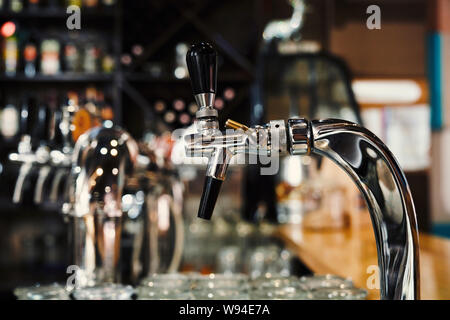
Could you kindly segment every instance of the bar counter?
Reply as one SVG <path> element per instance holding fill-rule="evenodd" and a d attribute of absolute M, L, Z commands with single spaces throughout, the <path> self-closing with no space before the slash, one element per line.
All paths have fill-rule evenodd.
<path fill-rule="evenodd" d="M 369 290 L 368 299 L 374 300 L 380 297 L 379 290 L 367 288 L 367 283 L 370 276 L 374 274 L 373 266 L 378 266 L 375 239 L 371 225 L 332 230 L 308 230 L 298 225 L 283 225 L 277 230 L 277 234 L 296 255 L 301 259 L 304 264 L 314 272 L 320 274 L 328 273 L 351 278 L 357 287 L 364 288 Z M 421 299 L 450 299 L 450 240 L 422 233 L 419 235 L 420 257 L 420 273 Z"/>

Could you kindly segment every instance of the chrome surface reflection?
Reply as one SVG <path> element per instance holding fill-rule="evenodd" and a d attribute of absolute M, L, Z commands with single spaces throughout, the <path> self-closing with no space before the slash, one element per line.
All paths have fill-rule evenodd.
<path fill-rule="evenodd" d="M 127 175 L 132 173 L 138 153 L 138 146 L 131 136 L 123 130 L 117 127 L 108 128 L 104 127 L 96 127 L 83 134 L 78 140 L 75 146 L 72 161 L 72 165 L 70 201 L 71 209 L 69 213 L 72 220 L 73 262 L 78 268 L 76 282 L 77 287 L 90 286 L 110 282 L 118 282 L 117 265 L 119 258 L 122 213 L 121 202 L 122 193 Z"/>
<path fill-rule="evenodd" d="M 330 119 L 330 120 L 311 121 L 313 140 L 312 152 L 326 156 L 332 160 L 348 173 L 364 195 L 370 212 L 376 240 L 381 279 L 380 284 L 381 299 L 419 299 L 419 263 L 417 223 L 414 205 L 409 187 L 403 172 L 392 154 L 379 138 L 366 129 L 350 122 Z"/>

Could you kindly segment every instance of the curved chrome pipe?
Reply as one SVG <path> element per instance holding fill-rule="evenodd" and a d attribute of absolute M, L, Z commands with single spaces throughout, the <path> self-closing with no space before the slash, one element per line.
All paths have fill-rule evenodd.
<path fill-rule="evenodd" d="M 363 194 L 367 203 L 371 218 L 375 235 L 381 279 L 380 284 L 380 294 L 382 299 L 419 299 L 419 261 L 417 224 L 415 210 L 409 186 L 403 173 L 393 155 L 383 143 L 373 134 L 369 130 L 350 122 L 329 119 L 311 122 L 311 151 L 329 158 L 347 172 Z"/>
<path fill-rule="evenodd" d="M 214 149 L 224 149 L 232 155 L 244 153 L 272 156 L 274 160 L 287 149 L 293 155 L 304 155 L 313 152 L 328 157 L 348 173 L 364 195 L 370 212 L 377 245 L 378 259 L 381 277 L 380 282 L 380 294 L 382 299 L 419 299 L 419 265 L 417 221 L 412 197 L 405 177 L 394 157 L 382 141 L 368 130 L 354 123 L 334 119 L 310 121 L 298 119 L 288 119 L 287 127 L 283 121 L 272 121 L 267 125 L 219 135 L 209 136 L 194 134 L 185 137 L 187 156 L 210 156 L 208 173 L 217 172 L 218 168 L 226 168 L 230 157 L 217 162 L 214 156 Z M 265 133 L 261 135 L 269 139 L 251 139 L 256 129 Z M 209 194 L 209 190 L 205 189 L 203 194 Z M 225 179 L 225 170 L 220 177 Z M 211 211 L 215 208 L 210 206 Z"/>

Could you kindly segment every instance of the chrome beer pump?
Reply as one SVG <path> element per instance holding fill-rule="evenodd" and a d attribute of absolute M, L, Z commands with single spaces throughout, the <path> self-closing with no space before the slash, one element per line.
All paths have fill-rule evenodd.
<path fill-rule="evenodd" d="M 332 119 L 310 121 L 300 118 L 289 119 L 286 124 L 283 120 L 277 120 L 250 128 L 231 120 L 226 121 L 226 126 L 234 130 L 223 133 L 219 130 L 218 113 L 213 107 L 217 80 L 217 55 L 213 47 L 205 42 L 191 46 L 186 57 L 194 95 L 200 108 L 196 115 L 197 119 L 197 133 L 185 136 L 186 154 L 191 157 L 209 157 L 203 193 L 201 199 L 198 214 L 199 218 L 210 219 L 212 215 L 222 182 L 225 178 L 227 166 L 234 155 L 242 153 L 269 157 L 273 161 L 277 161 L 279 154 L 304 155 L 314 153 L 330 158 L 350 176 L 364 196 L 370 213 L 376 240 L 380 273 L 380 291 L 381 299 L 419 299 L 419 262 L 417 221 L 412 197 L 405 176 L 391 152 L 373 133 L 363 127 L 347 121 Z"/>

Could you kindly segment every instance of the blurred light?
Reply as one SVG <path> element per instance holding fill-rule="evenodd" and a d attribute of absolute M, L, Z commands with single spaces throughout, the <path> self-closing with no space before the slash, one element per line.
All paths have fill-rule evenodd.
<path fill-rule="evenodd" d="M 299 186 L 302 181 L 302 163 L 301 165 L 302 160 L 301 157 L 297 157 L 291 156 L 293 157 L 288 157 L 283 161 L 286 161 L 284 171 L 283 178 L 289 185 L 294 186 Z"/>
<path fill-rule="evenodd" d="M 3 37 L 4 36 L 6 38 L 11 36 L 15 33 L 16 29 L 16 25 L 13 22 L 9 21 L 3 24 L 0 31 Z"/>
<path fill-rule="evenodd" d="M 108 120 L 104 121 L 104 124 L 103 124 L 105 128 L 112 128 L 113 124 L 114 123 L 110 120 Z"/>
<path fill-rule="evenodd" d="M 110 153 L 113 157 L 117 156 L 118 152 L 117 149 L 111 149 Z"/>
<path fill-rule="evenodd" d="M 96 170 L 96 174 L 99 176 L 101 176 L 103 173 L 103 169 L 101 168 L 97 168 Z"/>
<path fill-rule="evenodd" d="M 186 69 L 182 67 L 177 67 L 174 72 L 175 77 L 178 79 L 182 79 L 186 77 L 187 75 Z"/>
<path fill-rule="evenodd" d="M 359 103 L 367 103 L 390 104 L 395 103 L 402 104 L 415 103 L 422 96 L 422 91 L 419 85 L 414 80 L 354 80 L 352 86 L 356 98 Z"/>
<path fill-rule="evenodd" d="M 118 173 L 118 168 L 113 168 L 112 171 L 113 175 L 117 175 Z"/>
<path fill-rule="evenodd" d="M 103 155 L 106 155 L 108 151 L 107 148 L 103 147 L 100 149 L 100 153 Z"/>
<path fill-rule="evenodd" d="M 158 198 L 157 204 L 158 222 L 158 230 L 162 231 L 166 231 L 169 229 L 170 225 L 170 197 L 167 195 L 163 195 Z"/>
<path fill-rule="evenodd" d="M 219 98 L 216 98 L 215 103 L 214 101 L 214 106 L 218 109 L 220 110 L 223 109 L 224 105 L 224 103 L 223 99 Z"/>
<path fill-rule="evenodd" d="M 223 94 L 225 99 L 229 101 L 233 99 L 234 99 L 235 95 L 235 91 L 231 88 L 226 88 L 228 89 L 225 89 Z"/>
<path fill-rule="evenodd" d="M 144 50 L 142 45 L 137 44 L 132 47 L 132 52 L 135 56 L 139 56 L 142 55 L 142 54 Z"/>
<path fill-rule="evenodd" d="M 116 147 L 118 144 L 117 140 L 113 139 L 113 141 L 112 139 L 110 143 L 112 147 Z"/>
<path fill-rule="evenodd" d="M 123 211 L 128 211 L 132 206 L 134 202 L 134 198 L 133 195 L 129 194 L 126 194 L 122 196 L 122 205 Z"/>

